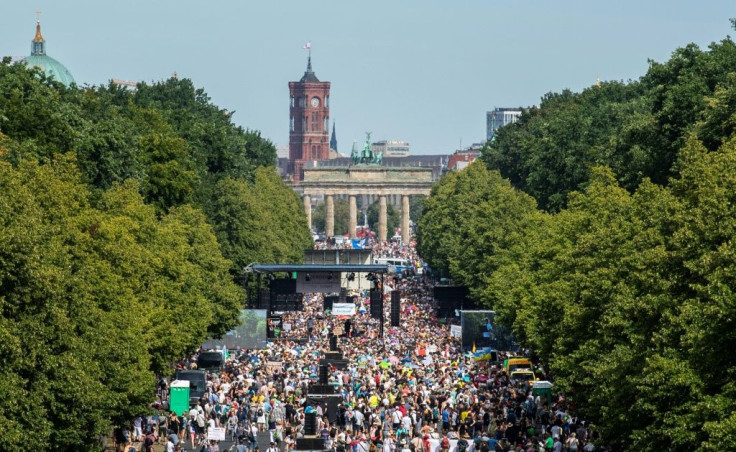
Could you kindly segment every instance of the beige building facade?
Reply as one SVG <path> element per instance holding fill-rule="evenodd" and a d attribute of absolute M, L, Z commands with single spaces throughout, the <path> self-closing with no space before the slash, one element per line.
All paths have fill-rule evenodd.
<path fill-rule="evenodd" d="M 334 236 L 334 197 L 347 197 L 349 209 L 349 233 L 351 238 L 356 238 L 357 220 L 357 196 L 363 197 L 363 205 L 379 200 L 379 221 L 378 240 L 387 240 L 387 204 L 389 200 L 393 203 L 401 205 L 401 222 L 402 240 L 406 241 L 410 240 L 410 230 L 409 197 L 413 195 L 429 196 L 433 181 L 431 168 L 407 167 L 388 167 L 377 165 L 353 165 L 348 167 L 330 167 L 306 168 L 300 186 L 310 229 L 311 229 L 311 206 L 313 197 L 325 197 L 325 235 L 329 237 Z"/>

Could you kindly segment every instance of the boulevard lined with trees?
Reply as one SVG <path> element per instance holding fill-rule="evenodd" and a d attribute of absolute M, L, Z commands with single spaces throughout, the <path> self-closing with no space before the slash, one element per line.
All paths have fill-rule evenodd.
<path fill-rule="evenodd" d="M 522 344 L 531 348 L 556 384 L 584 418 L 593 420 L 605 443 L 626 450 L 730 450 L 736 442 L 736 357 L 730 350 L 736 342 L 736 250 L 736 44 L 729 38 L 703 49 L 691 44 L 675 51 L 666 63 L 651 62 L 649 71 L 637 81 L 600 83 L 579 93 L 567 91 L 545 95 L 539 107 L 526 110 L 518 122 L 499 130 L 497 139 L 485 147 L 481 161 L 441 179 L 425 202 L 418 228 L 419 254 L 434 268 L 469 287 L 473 296 L 499 314 L 497 320 L 511 327 Z M 312 243 L 301 203 L 274 173 L 275 147 L 257 132 L 234 126 L 231 113 L 220 109 L 188 80 L 173 79 L 129 90 L 113 85 L 69 89 L 7 59 L 0 63 L 0 363 L 0 430 L 5 450 L 71 450 L 85 447 L 147 409 L 156 377 L 208 337 L 221 335 L 235 324 L 245 293 L 238 283 L 242 267 L 252 262 L 295 262 Z"/>
<path fill-rule="evenodd" d="M 463 171 L 445 177 L 434 187 L 418 227 L 418 252 L 434 268 L 469 287 L 473 296 L 498 313 L 497 321 L 510 326 L 522 344 L 532 349 L 559 389 L 600 432 L 604 443 L 625 450 L 663 451 L 730 450 L 736 442 L 736 357 L 731 350 L 736 342 L 736 254 L 734 250 L 736 218 L 736 47 L 730 37 L 703 50 L 692 44 L 676 50 L 667 63 L 652 63 L 642 79 L 626 83 L 606 82 L 575 94 L 569 91 L 544 95 L 540 106 L 526 110 L 517 123 L 499 129 L 497 139 L 484 148 L 482 160 Z"/>
<path fill-rule="evenodd" d="M 234 325 L 245 300 L 241 269 L 253 261 L 294 262 L 312 242 L 298 196 L 281 182 L 274 170 L 275 147 L 257 133 L 233 125 L 230 114 L 212 104 L 206 94 L 187 80 L 172 79 L 150 85 L 141 83 L 134 92 L 114 85 L 68 89 L 6 58 L 0 65 L 0 324 L 0 427 L 3 450 L 78 450 L 89 447 L 117 426 L 148 410 L 157 375 L 169 375 L 172 364 L 196 349 L 207 337 L 222 335 Z"/>

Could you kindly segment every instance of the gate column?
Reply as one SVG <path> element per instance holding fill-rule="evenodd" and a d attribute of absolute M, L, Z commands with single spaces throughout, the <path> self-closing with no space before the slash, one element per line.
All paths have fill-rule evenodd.
<path fill-rule="evenodd" d="M 387 201 L 385 195 L 381 195 L 379 198 L 379 216 L 378 235 L 379 241 L 387 241 Z"/>
<path fill-rule="evenodd" d="M 326 237 L 334 237 L 334 204 L 333 195 L 326 195 L 325 204 L 326 202 L 325 215 L 325 233 Z"/>
<path fill-rule="evenodd" d="M 357 203 L 355 195 L 349 195 L 349 238 L 357 238 L 356 230 L 357 228 Z"/>
<path fill-rule="evenodd" d="M 401 223 L 402 237 L 402 241 L 405 243 L 409 242 L 410 238 L 410 204 L 408 195 L 402 195 L 402 219 Z"/>

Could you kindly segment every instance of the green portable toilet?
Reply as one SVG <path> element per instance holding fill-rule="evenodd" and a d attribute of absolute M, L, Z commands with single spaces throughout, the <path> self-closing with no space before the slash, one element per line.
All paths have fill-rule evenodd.
<path fill-rule="evenodd" d="M 189 411 L 190 403 L 189 396 L 190 398 L 190 382 L 186 380 L 174 380 L 170 386 L 170 410 L 174 412 L 179 416 L 180 416 Z"/>
<path fill-rule="evenodd" d="M 534 397 L 538 396 L 546 398 L 548 405 L 551 404 L 552 396 L 552 390 L 553 384 L 548 381 L 537 381 L 533 383 L 532 393 Z"/>

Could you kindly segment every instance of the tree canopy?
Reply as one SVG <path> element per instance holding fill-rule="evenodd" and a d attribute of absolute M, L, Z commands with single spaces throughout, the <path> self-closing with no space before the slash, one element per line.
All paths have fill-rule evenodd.
<path fill-rule="evenodd" d="M 205 339 L 222 335 L 235 325 L 244 302 L 244 290 L 236 284 L 244 265 L 254 262 L 299 262 L 311 241 L 300 199 L 275 175 L 275 147 L 257 133 L 232 124 L 232 114 L 213 105 L 202 89 L 195 89 L 190 80 L 172 79 L 130 90 L 115 86 L 68 88 L 5 58 L 0 65 L 0 344 L 0 426 L 5 450 L 89 450 L 99 437 L 149 409 L 157 376 L 171 373 L 173 363 L 195 350 Z"/>
<path fill-rule="evenodd" d="M 469 288 L 476 300 L 497 312 L 497 321 L 511 328 L 523 345 L 531 348 L 556 386 L 601 435 L 601 442 L 618 449 L 651 451 L 728 450 L 736 437 L 735 359 L 730 349 L 736 340 L 735 254 L 731 248 L 736 230 L 736 103 L 733 89 L 736 78 L 736 48 L 729 38 L 702 51 L 692 44 L 676 51 L 667 63 L 651 63 L 648 73 L 635 83 L 605 83 L 577 94 L 568 91 L 545 96 L 540 107 L 526 111 L 518 123 L 499 129 L 497 141 L 486 146 L 482 162 L 442 178 L 425 202 L 418 234 L 419 252 L 432 266 Z"/>
<path fill-rule="evenodd" d="M 482 160 L 491 168 L 495 168 L 516 187 L 534 196 L 542 209 L 557 212 L 566 205 L 568 192 L 583 189 L 590 179 L 592 168 L 599 165 L 610 167 L 620 185 L 631 192 L 646 178 L 658 184 L 666 184 L 672 175 L 677 153 L 691 133 L 695 133 L 709 150 L 714 150 L 733 135 L 733 120 L 728 111 L 734 104 L 734 78 L 733 69 L 736 65 L 736 45 L 729 37 L 704 50 L 693 44 L 677 49 L 666 63 L 651 62 L 648 72 L 638 80 L 629 82 L 604 82 L 575 94 L 568 90 L 544 95 L 539 106 L 524 110 L 518 122 L 499 129 L 495 140 L 484 146 Z"/>

